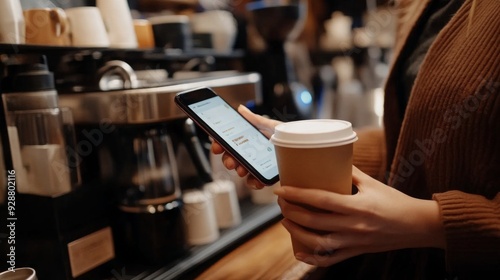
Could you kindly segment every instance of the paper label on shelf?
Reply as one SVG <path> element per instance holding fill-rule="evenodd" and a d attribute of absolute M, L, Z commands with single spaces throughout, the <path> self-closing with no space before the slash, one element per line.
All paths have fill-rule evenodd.
<path fill-rule="evenodd" d="M 102 229 L 78 239 L 73 241 L 68 244 L 68 251 L 72 276 L 77 277 L 106 262 L 114 258 L 115 256 L 111 227 L 106 227 Z"/>

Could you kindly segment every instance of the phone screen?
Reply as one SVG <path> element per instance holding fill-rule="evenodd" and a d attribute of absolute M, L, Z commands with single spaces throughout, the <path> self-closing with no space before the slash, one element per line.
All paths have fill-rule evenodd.
<path fill-rule="evenodd" d="M 276 157 L 273 144 L 260 132 L 219 96 L 215 96 L 196 102 L 187 105 L 189 109 L 193 112 L 212 130 L 237 153 L 252 166 L 258 174 L 264 178 L 263 183 L 277 182 L 278 176 L 278 170 Z M 255 173 L 250 170 L 251 173 Z"/>

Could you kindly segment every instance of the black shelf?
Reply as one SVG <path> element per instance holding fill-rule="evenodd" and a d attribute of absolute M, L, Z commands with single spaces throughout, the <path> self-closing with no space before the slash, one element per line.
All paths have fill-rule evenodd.
<path fill-rule="evenodd" d="M 216 58 L 241 58 L 245 55 L 243 50 L 234 50 L 230 52 L 218 52 L 211 49 L 200 48 L 187 51 L 183 51 L 176 49 L 165 49 L 155 48 L 147 49 L 135 48 L 131 49 L 119 48 L 95 47 L 50 46 L 39 45 L 17 44 L 0 44 L 0 54 L 27 54 L 31 53 L 48 54 L 56 54 L 82 52 L 101 52 L 105 54 L 130 55 L 140 55 L 145 59 L 188 59 L 198 57 L 212 56 Z"/>

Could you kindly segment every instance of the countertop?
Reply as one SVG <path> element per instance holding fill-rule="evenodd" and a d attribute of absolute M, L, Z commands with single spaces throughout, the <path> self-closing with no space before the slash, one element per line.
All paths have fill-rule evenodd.
<path fill-rule="evenodd" d="M 224 256 L 196 277 L 195 279 L 200 280 L 232 279 L 236 280 L 241 279 L 249 280 L 254 279 L 264 280 L 271 279 L 306 279 L 310 280 L 316 278 L 316 273 L 321 270 L 313 266 L 297 261 L 294 257 L 289 234 L 279 221 L 278 221 L 262 231 Z"/>

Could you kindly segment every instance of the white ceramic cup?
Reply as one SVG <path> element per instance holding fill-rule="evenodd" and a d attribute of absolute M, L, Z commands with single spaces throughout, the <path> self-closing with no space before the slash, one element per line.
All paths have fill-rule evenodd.
<path fill-rule="evenodd" d="M 214 204 L 218 227 L 221 228 L 228 228 L 233 227 L 241 223 L 241 215 L 239 203 L 235 185 L 233 181 L 227 180 L 215 180 L 215 181 L 205 184 L 204 189 L 210 193 L 213 197 Z"/>
<path fill-rule="evenodd" d="M 186 239 L 189 245 L 201 245 L 211 243 L 218 239 L 220 235 L 216 217 L 213 199 L 212 195 L 208 192 L 203 190 L 186 190 L 183 195 L 183 200 L 184 204 L 183 211 L 183 218 L 186 231 Z"/>
<path fill-rule="evenodd" d="M 97 7 L 86 6 L 84 7 L 79 7 L 69 8 L 65 10 L 70 22 L 71 29 L 72 43 L 73 46 L 82 47 L 110 47 L 110 41 L 100 11 Z"/>
<path fill-rule="evenodd" d="M 0 272 L 0 280 L 37 280 L 36 271 L 32 268 L 26 267 L 22 267 L 20 268 L 16 268 L 12 270 L 8 270 L 3 272 Z"/>
<path fill-rule="evenodd" d="M 22 8 L 19 0 L 0 0 L 0 43 L 11 44 L 25 44 L 25 23 Z"/>
<path fill-rule="evenodd" d="M 138 44 L 134 28 L 133 20 L 131 15 L 129 6 L 127 0 L 96 0 L 96 5 L 99 9 L 107 29 L 110 43 L 110 47 L 121 48 L 136 48 Z"/>
<path fill-rule="evenodd" d="M 235 18 L 230 12 L 221 10 L 212 10 L 209 11 L 198 13 L 191 15 L 190 20 L 193 33 L 208 33 L 212 35 L 212 45 L 214 50 L 218 52 L 227 52 L 231 51 L 237 34 L 237 24 Z"/>

